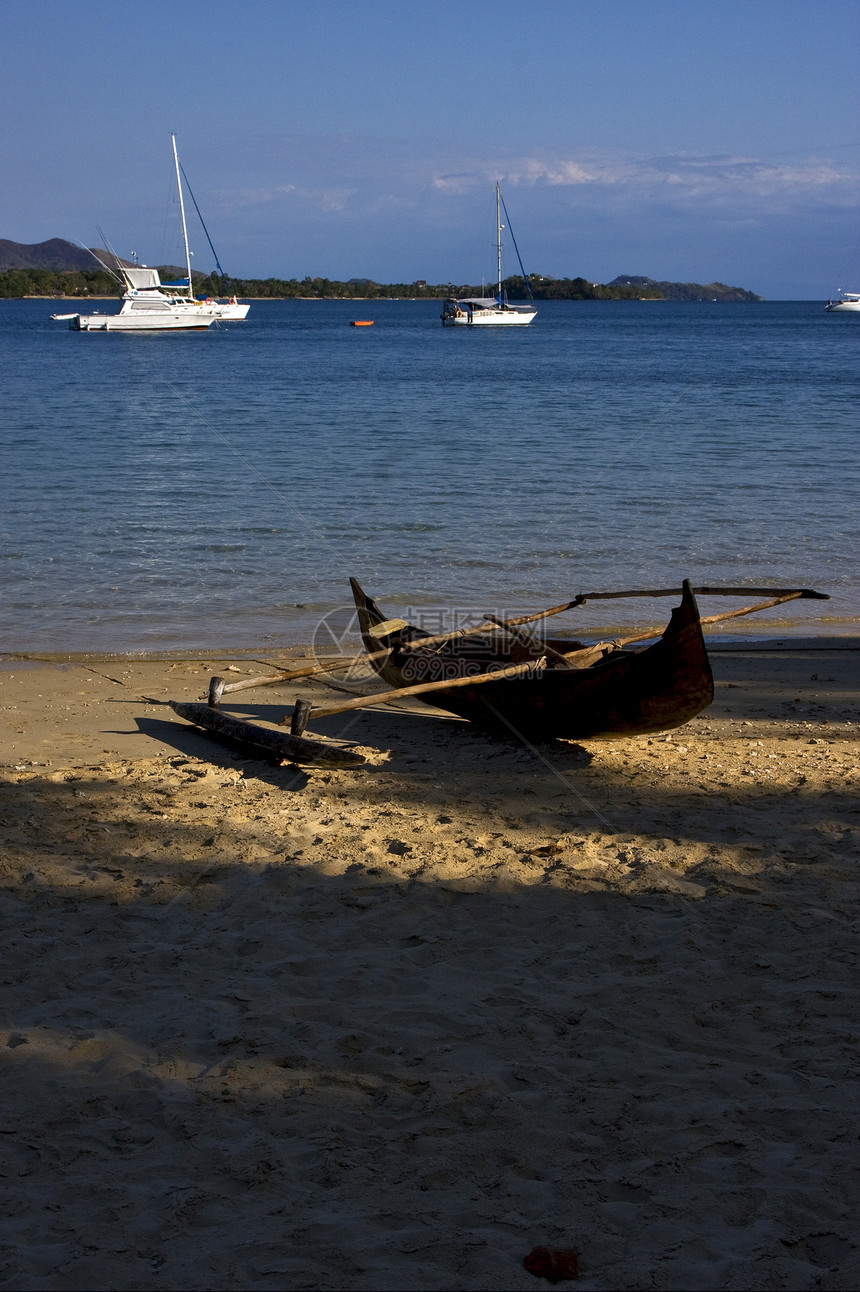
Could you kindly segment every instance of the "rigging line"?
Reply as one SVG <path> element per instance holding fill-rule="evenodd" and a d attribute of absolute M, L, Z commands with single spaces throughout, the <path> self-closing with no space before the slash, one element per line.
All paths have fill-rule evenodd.
<path fill-rule="evenodd" d="M 335 554 L 341 559 L 343 555 L 342 550 L 338 548 L 307 519 L 296 507 L 294 502 L 288 499 L 257 469 L 255 465 L 240 452 L 221 431 L 214 427 L 182 393 L 167 380 L 162 383 L 179 398 L 209 430 L 219 437 L 232 453 L 269 488 L 276 497 L 288 510 L 305 524 L 311 532 Z"/>
<path fill-rule="evenodd" d="M 214 258 L 216 266 L 222 278 L 227 278 L 221 266 L 216 252 L 207 228 L 181 162 L 180 161 L 179 166 L 187 188 L 199 218 Z"/>
<path fill-rule="evenodd" d="M 526 274 L 507 209 L 505 203 L 504 198 L 501 194 L 501 203 L 507 222 L 507 226 L 514 246 L 521 271 L 529 298 L 534 301 L 529 278 Z"/>

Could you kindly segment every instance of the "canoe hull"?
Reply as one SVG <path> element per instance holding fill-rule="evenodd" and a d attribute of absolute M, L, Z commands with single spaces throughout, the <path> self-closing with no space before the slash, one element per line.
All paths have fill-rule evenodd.
<path fill-rule="evenodd" d="M 676 729 L 704 710 L 713 701 L 713 679 L 694 594 L 685 581 L 682 598 L 661 638 L 648 648 L 637 650 L 610 649 L 591 667 L 567 668 L 551 659 L 541 674 L 433 692 L 427 703 L 467 719 L 484 728 L 515 733 L 530 740 L 610 740 Z M 417 681 L 422 662 L 420 651 L 405 651 L 400 648 L 417 630 L 392 636 L 393 652 L 373 665 L 390 686 L 405 686 Z M 473 649 L 455 643 L 422 659 L 425 670 L 431 660 L 451 676 L 487 671 L 488 659 L 478 662 Z M 353 592 L 364 642 L 369 651 L 378 651 L 382 642 L 370 630 L 386 617 L 353 579 Z M 557 651 L 578 646 L 552 638 L 549 644 Z M 497 664 L 510 664 L 512 655 L 497 655 Z"/>

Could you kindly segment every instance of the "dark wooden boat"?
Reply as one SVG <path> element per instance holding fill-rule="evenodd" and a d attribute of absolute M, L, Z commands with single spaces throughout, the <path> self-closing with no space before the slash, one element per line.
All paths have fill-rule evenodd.
<path fill-rule="evenodd" d="M 613 739 L 665 731 L 681 726 L 706 708 L 713 700 L 714 686 L 696 598 L 689 582 L 684 582 L 680 600 L 660 638 L 648 646 L 630 650 L 613 641 L 586 647 L 579 641 L 526 634 L 510 621 L 493 631 L 420 645 L 429 634 L 401 620 L 389 620 L 353 578 L 351 584 L 363 642 L 377 673 L 394 688 L 410 687 L 418 683 L 458 681 L 458 687 L 433 689 L 426 702 L 493 730 L 508 730 L 531 740 L 570 739 Z M 471 686 L 463 680 L 531 660 L 536 667 L 522 675 Z"/>
<path fill-rule="evenodd" d="M 366 655 L 337 658 L 233 682 L 217 676 L 210 679 L 208 706 L 170 702 L 179 714 L 219 735 L 299 761 L 331 765 L 353 764 L 362 760 L 353 753 L 300 739 L 309 721 L 413 696 L 432 697 L 428 702 L 486 728 L 531 740 L 615 739 L 677 728 L 705 709 L 713 698 L 714 685 L 702 627 L 805 598 L 828 600 L 828 595 L 809 589 L 693 587 L 686 580 L 680 588 L 588 593 L 539 613 L 504 620 L 488 615 L 475 627 L 433 636 L 402 619 L 389 619 L 353 578 L 350 580 Z M 282 721 L 290 724 L 290 736 L 264 731 L 218 711 L 222 696 L 231 692 L 315 677 L 368 663 L 393 689 L 319 707 L 300 697 Z M 546 619 L 596 599 L 681 596 L 666 628 L 653 628 L 616 640 L 587 645 L 571 639 L 543 636 Z M 700 618 L 695 594 L 714 596 L 767 595 L 771 600 Z"/>

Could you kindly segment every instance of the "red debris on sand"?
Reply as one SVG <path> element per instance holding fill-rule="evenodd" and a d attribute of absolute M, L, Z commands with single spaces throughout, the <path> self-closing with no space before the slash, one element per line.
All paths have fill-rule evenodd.
<path fill-rule="evenodd" d="M 543 1246 L 534 1248 L 523 1260 L 523 1267 L 536 1277 L 541 1277 L 553 1284 L 565 1280 L 575 1280 L 579 1278 L 578 1258 L 579 1252 L 576 1248 L 562 1249 L 553 1249 Z"/>

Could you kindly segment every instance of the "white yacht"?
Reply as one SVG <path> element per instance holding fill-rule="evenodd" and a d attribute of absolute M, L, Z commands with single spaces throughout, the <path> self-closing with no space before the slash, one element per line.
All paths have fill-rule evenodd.
<path fill-rule="evenodd" d="M 827 312 L 860 312 L 860 293 L 853 293 L 844 291 L 840 289 L 838 296 L 835 300 L 828 300 L 825 308 Z"/>
<path fill-rule="evenodd" d="M 157 269 L 141 265 L 123 264 L 117 256 L 115 268 L 98 261 L 125 288 L 119 313 L 103 314 L 98 312 L 88 315 L 73 313 L 52 315 L 52 319 L 68 321 L 70 329 L 84 331 L 135 331 L 204 330 L 217 322 L 239 321 L 245 318 L 250 307 L 233 297 L 225 302 L 210 298 L 198 299 L 193 296 L 190 257 L 184 203 L 175 136 L 171 135 L 186 263 L 186 277 L 177 282 L 162 283 Z"/>
<path fill-rule="evenodd" d="M 443 326 L 522 326 L 530 324 L 538 313 L 533 304 L 526 306 L 513 306 L 509 304 L 503 291 L 502 266 L 502 231 L 504 227 L 501 220 L 503 202 L 498 182 L 496 188 L 497 226 L 497 270 L 498 294 L 496 298 L 452 298 L 445 301 L 441 316 Z M 524 280 L 528 288 L 528 278 L 521 266 Z"/>

